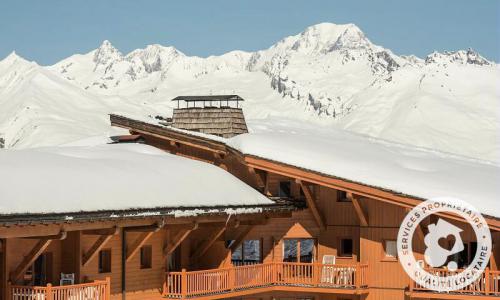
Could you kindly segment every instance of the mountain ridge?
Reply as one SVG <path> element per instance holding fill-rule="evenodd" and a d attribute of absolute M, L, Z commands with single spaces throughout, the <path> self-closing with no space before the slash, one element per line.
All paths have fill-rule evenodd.
<path fill-rule="evenodd" d="M 499 128 L 500 117 L 494 108 L 498 103 L 499 93 L 494 84 L 500 80 L 500 70 L 497 64 L 486 59 L 472 49 L 444 52 L 434 52 L 422 59 L 412 55 L 396 55 L 390 50 L 372 43 L 359 27 L 354 24 L 321 23 L 308 27 L 299 34 L 286 37 L 266 49 L 250 52 L 235 50 L 221 55 L 205 57 L 189 56 L 174 47 L 155 44 L 123 54 L 106 39 L 97 49 L 86 53 L 72 55 L 51 66 L 38 66 L 35 62 L 32 67 L 55 75 L 83 91 L 82 101 L 96 102 L 96 112 L 105 113 L 121 109 L 121 104 L 130 112 L 168 114 L 172 108 L 168 100 L 179 94 L 206 94 L 237 93 L 245 98 L 245 112 L 248 118 L 284 117 L 315 122 L 323 126 L 335 126 L 378 138 L 490 160 L 498 161 L 499 142 L 495 135 Z M 25 66 L 15 70 L 1 69 L 13 57 L 0 61 L 0 103 L 13 99 L 26 99 L 22 92 L 10 94 L 2 85 L 15 86 L 22 78 Z M 9 137 L 6 144 L 11 147 L 37 146 L 39 142 L 15 142 Z M 0 131 L 12 131 L 0 114 Z M 102 119 L 95 119 L 100 124 L 95 131 L 102 133 L 104 129 Z M 54 97 L 54 102 L 65 101 L 48 92 L 46 97 Z M 38 89 L 44 93 L 46 88 L 41 84 Z M 28 134 L 22 139 L 30 140 Z M 10 114 L 19 115 L 19 110 Z M 445 123 L 441 116 L 447 116 Z"/>

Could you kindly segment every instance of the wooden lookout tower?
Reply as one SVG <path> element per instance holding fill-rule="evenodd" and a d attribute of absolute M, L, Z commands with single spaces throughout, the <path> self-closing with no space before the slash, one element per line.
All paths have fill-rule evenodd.
<path fill-rule="evenodd" d="M 243 112 L 238 103 L 244 101 L 239 95 L 208 95 L 206 96 L 178 96 L 171 101 L 177 101 L 177 107 L 173 112 L 172 121 L 171 126 L 177 128 L 220 136 L 225 138 L 229 138 L 240 134 L 248 132 Z"/>

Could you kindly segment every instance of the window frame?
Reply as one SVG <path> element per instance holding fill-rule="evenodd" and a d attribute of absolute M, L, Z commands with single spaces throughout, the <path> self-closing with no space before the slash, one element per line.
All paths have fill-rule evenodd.
<path fill-rule="evenodd" d="M 382 242 L 382 257 L 381 261 L 388 262 L 396 262 L 399 260 L 397 250 L 397 243 L 396 246 L 396 251 L 395 256 L 388 256 L 387 253 L 387 242 L 392 242 L 396 243 L 398 242 L 394 239 L 383 239 Z"/>
<path fill-rule="evenodd" d="M 140 269 L 152 269 L 152 255 L 153 257 L 152 245 L 143 245 L 140 249 L 140 260 L 139 258 Z M 143 259 L 145 259 L 148 258 L 148 262 L 145 264 L 143 263 Z M 148 252 L 148 256 L 144 256 L 146 251 Z"/>
<path fill-rule="evenodd" d="M 351 237 L 339 237 L 338 242 L 337 257 L 343 259 L 348 258 L 352 258 L 354 257 L 355 249 L 354 239 Z M 351 253 L 349 254 L 345 254 L 343 244 L 343 240 L 350 240 L 351 242 Z"/>
<path fill-rule="evenodd" d="M 292 198 L 292 184 L 290 180 L 280 180 L 278 183 L 278 197 L 283 198 Z M 288 184 L 289 189 L 288 194 L 289 195 L 282 195 L 282 190 L 281 185 L 283 184 Z"/>
<path fill-rule="evenodd" d="M 337 202 L 344 203 L 349 203 L 353 202 L 347 197 L 347 192 L 342 190 L 337 190 L 336 192 Z M 344 195 L 345 195 L 345 197 L 341 196 Z"/>
<path fill-rule="evenodd" d="M 245 258 L 244 243 L 247 241 L 258 241 L 259 243 L 259 248 L 258 246 L 259 252 L 259 257 L 258 261 L 255 262 L 255 264 L 262 263 L 263 259 L 263 240 L 262 238 L 260 239 L 246 239 L 241 242 L 233 251 L 232 249 L 230 254 L 231 256 L 231 263 L 234 264 L 234 261 L 237 261 L 237 264 L 241 263 L 241 265 L 245 265 L 247 262 Z M 241 246 L 241 259 L 239 260 L 233 260 L 233 254 L 236 249 L 240 248 Z M 235 241 L 233 240 L 228 244 L 230 245 L 232 244 L 230 243 Z M 254 263 L 253 260 L 252 263 Z"/>
<path fill-rule="evenodd" d="M 112 249 L 110 248 L 104 248 L 106 249 L 101 249 L 98 254 L 98 273 L 101 274 L 111 273 L 112 271 Z M 105 252 L 109 252 L 109 266 L 108 268 L 104 268 L 103 265 L 104 264 L 103 257 L 103 253 L 107 253 Z"/>
<path fill-rule="evenodd" d="M 307 237 L 303 238 L 283 238 L 282 255 L 282 262 L 284 262 L 285 256 L 285 241 L 288 240 L 297 240 L 297 260 L 293 262 L 288 262 L 291 263 L 315 263 L 317 260 L 318 253 L 316 252 L 318 251 L 317 238 L 311 237 Z M 304 240 L 312 240 L 313 242 L 312 257 L 311 262 L 301 262 L 300 258 L 301 258 L 300 252 L 301 250 L 301 241 Z"/>

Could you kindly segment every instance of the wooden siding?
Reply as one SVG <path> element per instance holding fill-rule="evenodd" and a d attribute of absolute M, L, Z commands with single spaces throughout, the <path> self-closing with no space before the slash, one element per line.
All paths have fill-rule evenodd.
<path fill-rule="evenodd" d="M 177 128 L 221 136 L 222 137 L 229 138 L 239 134 L 246 133 L 248 132 L 243 112 L 241 108 L 188 108 L 174 109 L 172 126 Z"/>

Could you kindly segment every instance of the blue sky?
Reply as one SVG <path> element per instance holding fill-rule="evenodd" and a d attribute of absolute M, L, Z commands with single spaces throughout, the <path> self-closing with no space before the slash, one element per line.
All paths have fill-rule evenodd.
<path fill-rule="evenodd" d="M 408 1 L 403 0 L 365 1 L 299 1 L 295 0 L 279 1 L 262 0 L 242 1 L 224 1 L 220 0 L 204 1 L 156 1 L 113 1 L 75 0 L 45 1 L 3 0 L 0 4 L 0 60 L 14 50 L 20 55 L 43 65 L 52 64 L 74 53 L 84 53 L 97 48 L 105 38 L 124 53 L 155 43 L 174 46 L 186 54 L 202 56 L 214 55 L 237 49 L 251 51 L 264 49 L 286 36 L 299 33 L 306 27 L 320 22 L 351 23 L 358 25 L 373 42 L 392 50 L 397 54 L 415 54 L 422 57 L 433 51 L 465 49 L 471 47 L 479 51 L 484 57 L 500 62 L 500 1 L 492 0 L 430 0 Z"/>

